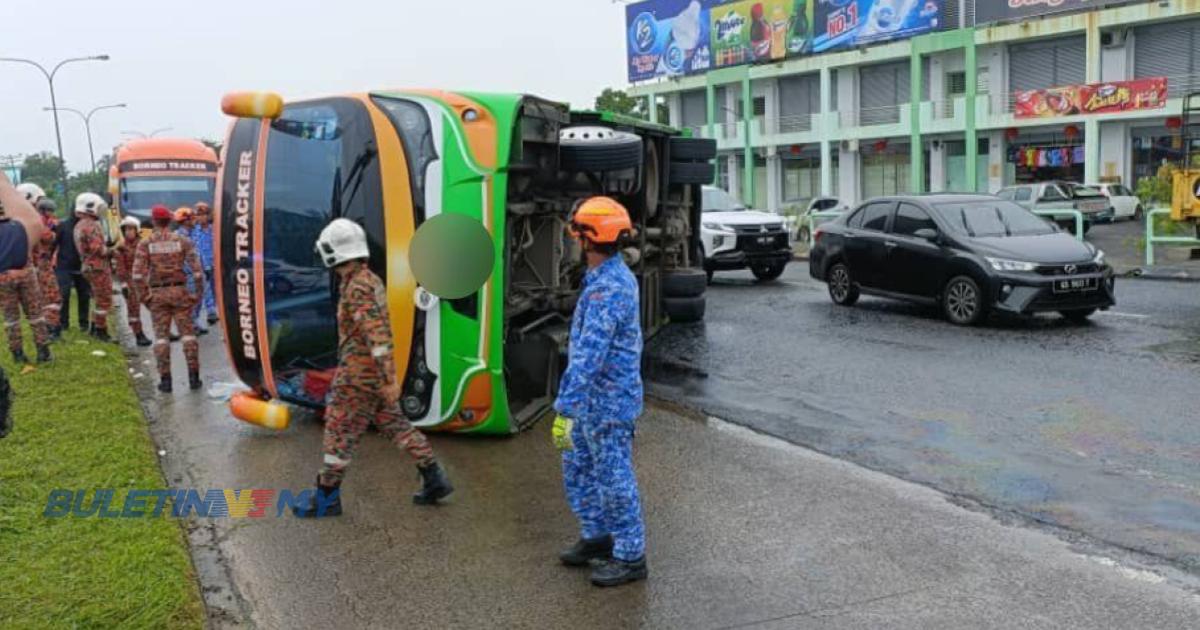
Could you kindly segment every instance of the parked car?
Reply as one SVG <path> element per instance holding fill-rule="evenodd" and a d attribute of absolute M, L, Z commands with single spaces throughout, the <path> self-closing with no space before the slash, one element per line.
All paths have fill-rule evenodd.
<path fill-rule="evenodd" d="M 831 300 L 840 305 L 853 305 L 862 293 L 939 305 L 948 320 L 957 325 L 977 324 L 993 310 L 1022 315 L 1056 311 L 1074 322 L 1083 322 L 1097 310 L 1114 306 L 1114 276 L 1101 251 L 1091 244 L 1080 241 L 1015 203 L 983 195 L 927 195 L 872 199 L 840 218 L 815 230 L 816 243 L 809 255 L 811 277 L 826 282 Z"/>
<path fill-rule="evenodd" d="M 768 282 L 779 277 L 792 257 L 789 234 L 782 216 L 749 209 L 726 191 L 712 186 L 703 186 L 702 193 L 701 239 L 704 261 L 703 265 L 710 282 L 715 271 L 750 269 L 757 279 Z"/>
<path fill-rule="evenodd" d="M 1114 219 L 1127 218 L 1139 222 L 1143 217 L 1144 211 L 1139 198 L 1127 187 L 1121 184 L 1096 184 L 1090 186 L 1100 191 L 1108 199 L 1114 210 Z"/>
<path fill-rule="evenodd" d="M 850 208 L 836 197 L 814 197 L 795 218 L 793 232 L 797 241 L 805 244 L 809 242 L 813 225 L 812 214 L 818 212 L 832 212 L 843 213 Z"/>
<path fill-rule="evenodd" d="M 1031 211 L 1078 210 L 1083 216 L 1083 233 L 1086 234 L 1095 223 L 1109 221 L 1113 219 L 1113 207 L 1098 190 L 1071 182 L 1059 181 L 1052 181 L 1039 183 L 1014 185 L 1000 190 L 996 195 L 1002 199 L 1012 201 Z M 1073 214 L 1064 213 L 1047 219 L 1052 220 L 1065 230 L 1075 233 L 1075 219 Z"/>

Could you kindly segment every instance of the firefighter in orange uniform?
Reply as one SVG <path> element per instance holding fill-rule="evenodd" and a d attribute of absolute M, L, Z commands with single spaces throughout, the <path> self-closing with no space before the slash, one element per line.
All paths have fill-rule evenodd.
<path fill-rule="evenodd" d="M 153 233 L 137 245 L 131 276 L 136 296 L 144 302 L 150 311 L 155 335 L 154 352 L 160 377 L 159 391 L 167 394 L 172 391 L 169 333 L 173 321 L 180 333 L 189 375 L 189 385 L 194 391 L 202 386 L 199 374 L 198 343 L 191 315 L 192 309 L 202 298 L 202 288 L 189 292 L 185 267 L 190 269 L 193 277 L 203 277 L 200 261 L 191 240 L 171 231 L 172 213 L 164 206 L 158 205 L 152 209 Z"/>
<path fill-rule="evenodd" d="M 94 300 L 91 323 L 91 335 L 100 341 L 111 342 L 107 325 L 109 311 L 112 307 L 113 300 L 112 293 L 111 252 L 107 244 L 107 239 L 99 219 L 100 214 L 107 211 L 107 204 L 98 194 L 88 192 L 80 194 L 76 199 L 75 211 L 80 220 L 75 226 L 74 241 L 82 261 L 82 272 L 88 283 Z"/>
<path fill-rule="evenodd" d="M 135 254 L 140 241 L 140 222 L 134 217 L 126 217 L 121 221 L 122 242 L 117 248 L 115 254 L 116 275 L 122 285 L 121 290 L 126 309 L 127 320 L 131 329 L 135 336 L 137 345 L 145 347 L 152 344 L 151 340 L 145 335 L 141 320 L 141 301 L 137 299 L 132 280 L 132 276 Z"/>

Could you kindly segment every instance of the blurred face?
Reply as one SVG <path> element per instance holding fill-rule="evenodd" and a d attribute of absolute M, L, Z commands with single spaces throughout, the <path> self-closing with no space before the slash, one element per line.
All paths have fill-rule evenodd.
<path fill-rule="evenodd" d="M 136 239 L 138 230 L 131 226 L 127 226 L 122 229 L 123 236 L 127 240 L 132 240 Z"/>

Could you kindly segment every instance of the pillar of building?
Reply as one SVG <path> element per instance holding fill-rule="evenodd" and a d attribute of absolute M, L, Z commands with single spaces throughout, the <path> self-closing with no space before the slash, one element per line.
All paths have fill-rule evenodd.
<path fill-rule="evenodd" d="M 775 146 L 770 146 L 767 150 L 766 166 L 767 174 L 766 204 L 768 212 L 779 212 L 782 205 L 781 197 L 782 187 L 782 163 L 781 158 Z"/>
<path fill-rule="evenodd" d="M 832 108 L 832 92 L 835 88 L 832 84 L 832 72 L 830 67 L 826 66 L 820 69 L 819 77 L 820 101 L 820 115 L 819 119 L 824 123 L 819 125 L 818 131 L 820 139 L 820 182 L 821 194 L 825 196 L 833 196 L 832 142 L 831 137 L 833 130 L 837 128 L 835 117 L 837 115 Z"/>

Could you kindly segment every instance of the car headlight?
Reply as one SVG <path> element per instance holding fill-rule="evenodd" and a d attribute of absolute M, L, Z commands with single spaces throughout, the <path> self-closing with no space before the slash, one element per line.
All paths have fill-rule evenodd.
<path fill-rule="evenodd" d="M 1105 254 L 1101 249 L 1096 249 L 1095 254 L 1093 258 L 1093 263 L 1097 265 L 1103 265 L 1105 261 Z"/>
<path fill-rule="evenodd" d="M 986 259 L 993 268 L 998 271 L 1033 271 L 1038 267 L 1036 263 L 988 257 Z"/>
<path fill-rule="evenodd" d="M 734 232 L 734 229 L 728 225 L 716 223 L 703 223 L 703 227 L 708 230 L 726 232 Z"/>

